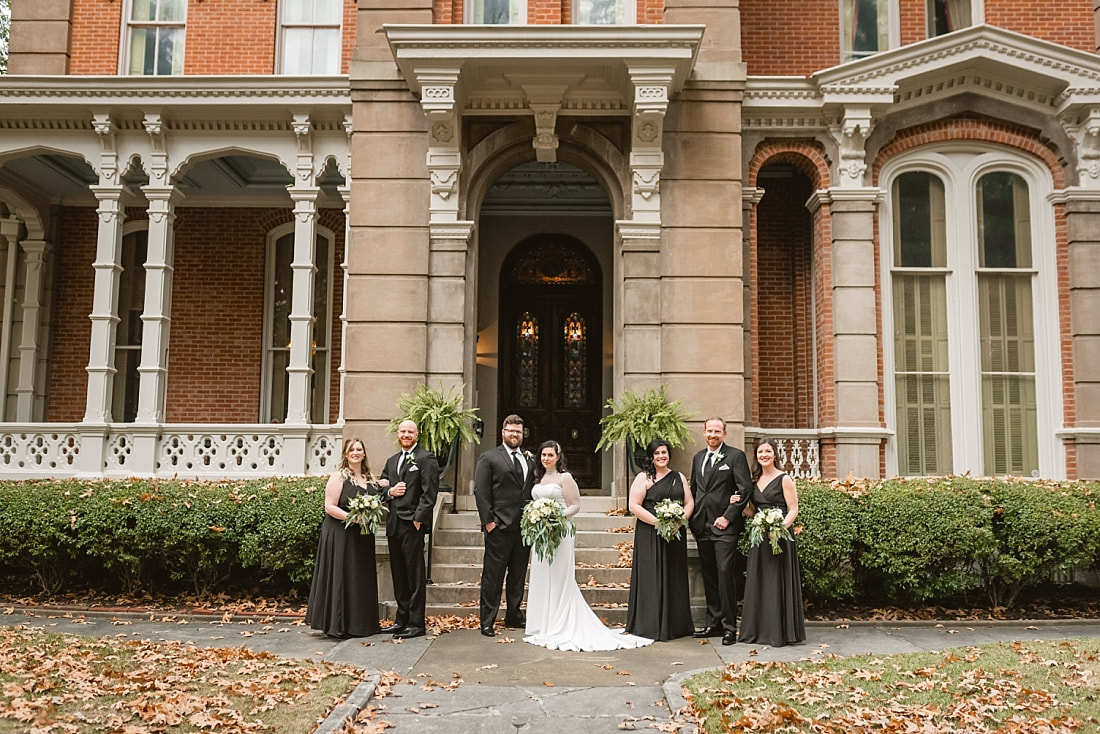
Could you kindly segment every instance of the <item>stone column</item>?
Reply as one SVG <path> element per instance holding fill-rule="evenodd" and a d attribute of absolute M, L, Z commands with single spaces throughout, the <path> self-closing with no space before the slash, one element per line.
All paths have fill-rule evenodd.
<path fill-rule="evenodd" d="M 745 315 L 743 346 L 745 368 L 744 373 L 744 417 L 745 423 L 759 426 L 758 413 L 758 405 L 754 402 L 753 379 L 759 365 L 758 355 L 754 354 L 752 348 L 752 315 L 754 311 L 753 299 L 754 294 L 751 288 L 745 287 L 743 291 L 743 311 Z M 759 187 L 754 188 L 744 187 L 742 191 L 742 277 L 744 283 L 752 283 L 751 261 L 752 245 L 752 234 L 756 226 L 756 210 L 766 191 Z"/>
<path fill-rule="evenodd" d="M 45 290 L 45 278 L 46 264 L 51 248 L 44 240 L 24 240 L 21 245 L 24 255 L 26 273 L 22 311 L 22 336 L 19 348 L 19 368 L 17 385 L 16 420 L 20 422 L 32 422 L 42 417 L 35 412 L 36 380 L 41 351 L 46 346 L 39 344 L 43 295 Z"/>
<path fill-rule="evenodd" d="M 1058 434 L 1074 451 L 1070 452 L 1070 479 L 1100 479 L 1100 323 L 1096 317 L 1100 304 L 1100 107 L 1090 107 L 1078 118 L 1063 125 L 1076 144 L 1077 185 L 1055 193 L 1051 198 L 1055 206 L 1062 206 L 1065 216 L 1068 253 L 1068 272 L 1073 385 L 1075 411 L 1066 417 L 1067 426 Z"/>
<path fill-rule="evenodd" d="M 5 415 L 8 389 L 8 377 L 13 339 L 12 332 L 14 321 L 15 288 L 19 246 L 18 239 L 23 224 L 16 216 L 0 220 L 0 238 L 6 245 L 6 266 L 4 270 L 4 296 L 0 321 L 0 422 L 10 418 Z"/>
<path fill-rule="evenodd" d="M 833 425 L 822 428 L 823 437 L 835 443 L 835 476 L 880 477 L 880 448 L 885 435 L 879 412 L 879 354 L 881 346 L 878 340 L 874 229 L 874 221 L 881 193 L 877 188 L 834 188 L 817 197 L 829 201 L 831 220 L 831 253 L 832 281 L 830 285 L 833 330 L 831 336 L 834 366 L 832 384 L 824 387 L 833 391 L 835 409 Z"/>
<path fill-rule="evenodd" d="M 348 286 L 348 258 L 350 238 L 350 223 L 351 201 L 350 186 L 340 186 L 338 191 L 344 203 L 344 255 L 340 266 L 342 274 L 342 299 L 340 316 L 341 328 L 341 357 L 338 369 L 339 377 L 339 391 L 337 423 L 342 425 L 344 421 L 345 399 L 345 383 L 348 346 L 347 342 Z"/>
<path fill-rule="evenodd" d="M 351 228 L 348 263 L 348 351 L 346 361 L 345 436 L 358 435 L 366 441 L 369 454 L 380 459 L 393 451 L 393 441 L 384 431 L 396 412 L 395 400 L 425 379 L 428 371 L 429 271 L 431 255 L 430 221 L 457 220 L 457 161 L 433 160 L 429 172 L 429 145 L 445 145 L 458 138 L 460 130 L 434 127 L 430 144 L 428 112 L 401 77 L 381 27 L 386 23 L 432 23 L 431 0 L 398 0 L 386 3 L 358 0 L 356 53 L 349 72 L 353 108 L 352 159 L 370 163 L 354 167 L 351 185 Z M 447 87 L 445 77 L 423 101 L 447 106 L 449 101 L 435 96 Z"/>

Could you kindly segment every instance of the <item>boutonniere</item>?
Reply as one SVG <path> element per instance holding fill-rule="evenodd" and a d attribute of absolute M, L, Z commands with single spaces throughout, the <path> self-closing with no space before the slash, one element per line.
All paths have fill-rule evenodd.
<path fill-rule="evenodd" d="M 724 453 L 720 452 L 716 454 L 716 462 L 720 462 L 724 460 L 725 456 Z"/>
<path fill-rule="evenodd" d="M 523 455 L 527 461 L 532 462 L 534 461 L 534 455 L 528 450 L 522 450 Z"/>
<path fill-rule="evenodd" d="M 418 466 L 414 455 L 410 453 L 408 458 L 405 464 L 405 469 L 408 471 L 413 471 L 418 470 Z"/>

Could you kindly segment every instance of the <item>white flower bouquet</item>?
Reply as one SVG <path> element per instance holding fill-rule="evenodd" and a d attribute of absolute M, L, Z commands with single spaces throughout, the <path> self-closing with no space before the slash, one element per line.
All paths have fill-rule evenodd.
<path fill-rule="evenodd" d="M 354 523 L 359 525 L 361 534 L 374 534 L 387 509 L 379 494 L 360 493 L 352 497 L 348 503 L 348 512 L 345 522 L 345 528 L 351 527 Z"/>
<path fill-rule="evenodd" d="M 575 535 L 575 526 L 571 519 L 565 518 L 564 510 L 559 502 L 551 498 L 539 498 L 525 505 L 521 518 L 520 530 L 523 543 L 531 547 L 539 559 L 552 562 L 554 552 L 565 537 Z"/>
<path fill-rule="evenodd" d="M 750 547 L 756 547 L 768 539 L 773 556 L 783 552 L 779 540 L 794 540 L 791 532 L 783 523 L 785 513 L 781 508 L 773 507 L 759 511 L 752 517 L 749 527 L 749 541 Z"/>
<path fill-rule="evenodd" d="M 680 530 L 684 524 L 684 508 L 682 503 L 667 498 L 655 504 L 654 513 L 657 518 L 656 531 L 666 542 L 670 542 L 674 539 L 679 540 L 680 536 Z"/>

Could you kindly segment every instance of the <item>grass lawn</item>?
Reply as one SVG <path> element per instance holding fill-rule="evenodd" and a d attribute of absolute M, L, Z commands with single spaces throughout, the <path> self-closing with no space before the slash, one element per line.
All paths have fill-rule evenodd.
<path fill-rule="evenodd" d="M 245 732 L 270 732 L 297 734 L 308 732 L 337 704 L 343 701 L 364 675 L 359 669 L 330 663 L 292 660 L 241 648 L 206 649 L 184 644 L 89 638 L 17 627 L 0 627 L 0 734 L 19 732 L 50 734 L 178 732 L 217 731 L 222 734 Z"/>
<path fill-rule="evenodd" d="M 684 684 L 701 725 L 708 732 L 811 732 L 818 734 L 858 732 L 1001 732 L 1019 734 L 1100 732 L 1100 638 L 1067 640 L 1000 643 L 928 653 L 847 657 L 795 663 L 759 663 L 748 661 L 691 677 Z"/>

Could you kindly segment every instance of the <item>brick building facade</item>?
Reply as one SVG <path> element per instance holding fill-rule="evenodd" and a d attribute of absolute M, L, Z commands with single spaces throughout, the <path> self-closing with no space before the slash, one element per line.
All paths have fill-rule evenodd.
<path fill-rule="evenodd" d="M 1100 477 L 1100 224 L 1100 0 L 716 0 L 702 4 L 671 0 L 435 0 L 276 2 L 13 0 L 9 77 L 0 78 L 0 465 L 14 476 L 147 474 L 209 476 L 330 471 L 343 436 L 363 436 L 372 455 L 386 455 L 395 398 L 419 382 L 460 386 L 484 419 L 488 446 L 503 414 L 528 416 L 528 446 L 549 436 L 561 440 L 587 487 L 623 495 L 622 454 L 594 454 L 601 405 L 624 390 L 664 384 L 698 416 L 723 415 L 737 444 L 776 435 L 791 471 L 809 475 L 1008 474 L 1073 478 Z M 478 446 L 459 457 L 459 487 L 465 487 Z"/>

